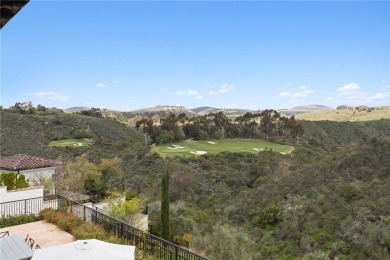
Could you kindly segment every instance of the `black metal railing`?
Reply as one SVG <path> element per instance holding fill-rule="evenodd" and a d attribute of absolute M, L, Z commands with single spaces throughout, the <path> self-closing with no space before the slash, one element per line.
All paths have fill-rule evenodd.
<path fill-rule="evenodd" d="M 29 215 L 33 215 L 37 216 L 41 210 L 45 208 L 49 208 L 58 209 L 59 204 L 64 203 L 62 198 L 60 198 L 56 195 L 50 195 L 50 196 L 27 199 L 0 203 L 0 217 L 16 216 Z"/>
<path fill-rule="evenodd" d="M 165 240 L 152 234 L 143 231 L 115 218 L 114 218 L 103 212 L 86 206 L 78 202 L 68 200 L 68 210 L 85 221 L 92 222 L 101 226 L 107 232 L 122 238 L 126 244 L 134 245 L 140 250 L 159 258 L 168 259 L 180 259 L 201 260 L 207 259 L 194 253 L 185 248 Z M 64 199 L 60 194 L 58 197 Z"/>
<path fill-rule="evenodd" d="M 31 214 L 38 215 L 41 210 L 45 208 L 51 208 L 71 213 L 77 216 L 81 219 L 87 222 L 92 222 L 102 227 L 106 232 L 117 236 L 122 239 L 125 244 L 136 246 L 138 250 L 141 250 L 145 253 L 151 255 L 155 258 L 168 259 L 178 259 L 201 260 L 207 259 L 192 252 L 188 249 L 136 228 L 122 221 L 112 217 L 105 213 L 84 205 L 78 202 L 70 200 L 60 195 L 49 196 L 24 200 L 0 203 L 0 217 Z"/>

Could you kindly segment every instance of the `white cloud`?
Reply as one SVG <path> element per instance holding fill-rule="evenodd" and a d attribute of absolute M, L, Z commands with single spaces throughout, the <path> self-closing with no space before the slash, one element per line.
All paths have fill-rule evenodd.
<path fill-rule="evenodd" d="M 195 90 L 178 90 L 180 91 L 176 91 L 176 95 L 182 95 L 197 96 L 198 94 L 199 93 Z"/>
<path fill-rule="evenodd" d="M 358 103 L 365 102 L 369 102 L 371 99 L 369 95 L 365 92 L 360 91 L 360 87 L 358 84 L 354 83 L 349 83 L 351 84 L 347 84 L 342 87 L 337 89 L 337 93 L 336 95 L 337 97 L 341 97 L 345 99 L 349 102 L 360 102 Z"/>
<path fill-rule="evenodd" d="M 198 95 L 198 92 L 193 90 L 189 90 L 187 93 L 187 95 L 194 96 Z"/>
<path fill-rule="evenodd" d="M 345 85 L 342 87 L 337 89 L 337 96 L 347 96 L 352 94 L 353 93 L 357 93 L 360 88 L 358 84 L 354 83 L 350 83 L 350 84 Z"/>
<path fill-rule="evenodd" d="M 388 85 L 386 86 L 384 87 L 390 89 L 390 85 Z"/>
<path fill-rule="evenodd" d="M 198 94 L 198 91 L 194 90 L 180 90 L 175 92 L 176 95 L 185 95 L 194 97 L 194 99 L 203 99 L 203 96 Z"/>
<path fill-rule="evenodd" d="M 103 83 L 98 83 L 96 86 L 96 88 L 105 88 L 109 86 Z"/>
<path fill-rule="evenodd" d="M 36 92 L 32 94 L 34 97 L 45 100 L 52 101 L 63 102 L 67 102 L 69 98 L 66 96 L 60 94 L 56 92 L 51 91 L 45 92 L 46 91 L 42 91 L 40 92 Z"/>
<path fill-rule="evenodd" d="M 216 91 L 210 91 L 209 94 L 210 95 L 216 96 L 221 94 L 224 93 L 230 92 L 230 91 L 234 89 L 234 86 L 230 84 L 225 84 L 221 85 Z"/>
<path fill-rule="evenodd" d="M 331 103 L 336 103 L 340 102 L 340 100 L 336 98 L 332 97 L 327 97 L 325 100 Z"/>
<path fill-rule="evenodd" d="M 279 96 L 284 97 L 288 97 L 292 95 L 291 93 L 287 92 L 283 92 L 279 93 Z"/>
<path fill-rule="evenodd" d="M 306 92 L 296 92 L 298 93 L 294 93 L 293 96 L 294 97 L 307 97 L 308 95 L 308 93 Z"/>
<path fill-rule="evenodd" d="M 309 96 L 309 94 L 314 93 L 314 90 L 313 90 L 308 87 L 304 86 L 301 86 L 299 87 L 300 91 L 293 93 L 287 92 L 283 92 L 279 93 L 279 96 L 282 97 L 286 97 L 301 98 Z"/>
<path fill-rule="evenodd" d="M 386 92 L 382 93 L 378 93 L 371 97 L 371 100 L 385 99 L 388 98 L 390 99 L 390 92 Z"/>
<path fill-rule="evenodd" d="M 369 97 L 367 93 L 363 92 L 353 92 L 349 93 L 347 95 L 343 95 L 346 99 L 356 101 L 368 101 Z"/>
<path fill-rule="evenodd" d="M 229 92 L 229 91 L 234 89 L 234 86 L 229 84 L 224 84 L 220 86 L 219 91 L 219 92 L 224 93 Z"/>
<path fill-rule="evenodd" d="M 379 101 L 383 102 L 383 100 L 389 99 L 390 101 L 390 92 L 386 91 L 384 92 L 380 92 L 373 95 L 370 95 L 369 93 L 361 91 L 361 89 L 359 85 L 355 83 L 351 83 L 351 84 L 344 85 L 343 87 L 337 89 L 336 94 L 336 98 L 331 97 L 327 99 L 327 100 L 331 102 L 334 101 L 351 104 L 367 104 L 367 105 L 371 102 L 379 102 Z"/>

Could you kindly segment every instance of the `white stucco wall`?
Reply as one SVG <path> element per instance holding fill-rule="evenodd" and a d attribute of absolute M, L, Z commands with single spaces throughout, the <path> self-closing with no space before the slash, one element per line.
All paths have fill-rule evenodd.
<path fill-rule="evenodd" d="M 52 177 L 55 173 L 56 171 L 56 167 L 49 167 L 45 168 L 41 168 L 28 170 L 23 170 L 19 172 L 27 177 L 25 178 L 28 179 L 30 185 L 34 185 L 35 182 L 39 181 L 39 177 L 43 177 L 47 178 L 52 179 Z"/>
<path fill-rule="evenodd" d="M 44 208 L 43 195 L 43 186 L 33 187 L 8 191 L 5 186 L 0 186 L 0 217 L 13 216 L 29 214 L 37 214 Z"/>
<path fill-rule="evenodd" d="M 40 168 L 36 169 L 24 170 L 19 171 L 19 174 L 23 174 L 26 178 L 30 187 L 36 186 L 39 182 L 39 177 L 43 177 L 47 179 L 52 179 L 54 174 L 56 173 L 56 171 L 57 167 L 47 167 L 45 168 Z M 54 182 L 51 189 L 48 194 L 53 194 L 55 193 L 55 189 Z M 10 171 L 4 170 L 0 170 L 2 172 L 8 172 Z M 12 171 L 16 174 L 18 174 L 18 171 Z"/>
<path fill-rule="evenodd" d="M 13 201 L 23 200 L 27 199 L 43 197 L 43 191 L 44 187 L 42 186 L 19 189 L 7 191 L 7 187 L 5 186 L 1 186 L 0 189 L 0 203 L 8 202 Z"/>
<path fill-rule="evenodd" d="M 24 170 L 19 171 L 19 174 L 23 174 L 29 182 L 29 185 L 32 186 L 37 182 L 39 181 L 39 177 L 42 177 L 40 176 L 47 178 L 52 179 L 53 175 L 55 174 L 56 170 L 57 167 L 47 167 L 45 168 L 40 168 L 36 169 Z M 10 172 L 7 170 L 1 170 L 1 172 Z M 16 174 L 18 174 L 18 171 L 12 171 Z"/>

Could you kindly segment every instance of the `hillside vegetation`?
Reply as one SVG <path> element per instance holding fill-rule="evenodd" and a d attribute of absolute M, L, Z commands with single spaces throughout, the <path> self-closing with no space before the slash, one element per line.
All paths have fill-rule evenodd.
<path fill-rule="evenodd" d="M 0 155 L 5 156 L 22 153 L 54 159 L 61 158 L 66 159 L 70 159 L 85 153 L 92 159 L 97 161 L 101 158 L 123 155 L 126 151 L 131 154 L 138 149 L 141 152 L 146 150 L 143 144 L 143 136 L 138 132 L 114 120 L 71 114 L 63 113 L 51 115 L 23 115 L 23 114 L 1 111 L 0 113 L 1 133 L 0 138 L 1 146 Z M 62 147 L 49 146 L 49 142 L 67 139 L 79 139 L 88 138 L 93 145 L 77 147 L 72 146 Z"/>
<path fill-rule="evenodd" d="M 65 158 L 72 161 L 67 167 L 71 183 L 78 187 L 78 192 L 85 192 L 99 199 L 111 192 L 134 192 L 148 208 L 151 233 L 161 235 L 161 178 L 167 169 L 170 174 L 170 212 L 171 240 L 178 238 L 187 240 L 192 250 L 211 259 L 390 259 L 390 123 L 389 119 L 361 122 L 301 121 L 304 132 L 298 143 L 293 140 L 280 140 L 281 144 L 294 145 L 295 149 L 290 155 L 265 150 L 256 154 L 224 152 L 186 157 L 170 156 L 163 159 L 144 145 L 144 131 L 128 127 L 113 120 L 87 116 L 66 114 L 50 115 L 24 115 L 2 111 L 1 115 L 1 156 L 23 152 L 52 158 Z M 51 140 L 87 138 L 93 141 L 89 147 L 47 147 Z M 116 157 L 121 159 L 101 160 Z"/>
<path fill-rule="evenodd" d="M 304 142 L 308 142 L 313 145 L 319 146 L 334 145 L 344 145 L 356 143 L 366 143 L 373 139 L 385 139 L 389 140 L 390 136 L 390 119 L 381 120 L 354 122 L 319 121 L 301 121 L 305 130 L 301 140 Z"/>

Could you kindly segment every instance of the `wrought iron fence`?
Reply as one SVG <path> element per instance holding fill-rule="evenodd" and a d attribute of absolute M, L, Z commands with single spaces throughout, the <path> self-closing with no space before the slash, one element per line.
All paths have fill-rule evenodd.
<path fill-rule="evenodd" d="M 71 213 L 77 216 L 87 222 L 92 222 L 101 226 L 108 233 L 113 234 L 123 239 L 124 244 L 134 245 L 143 252 L 153 256 L 153 258 L 164 259 L 178 259 L 201 260 L 207 259 L 198 255 L 183 247 L 165 240 L 152 234 L 145 232 L 126 223 L 110 216 L 104 213 L 75 201 L 70 200 L 60 195 L 52 195 L 43 197 L 3 203 L 0 203 L 0 217 L 23 215 L 33 214 L 38 215 L 41 210 L 45 208 L 51 208 Z"/>
<path fill-rule="evenodd" d="M 0 203 L 0 217 L 18 216 L 25 215 L 33 215 L 37 216 L 42 209 L 46 208 L 50 208 L 57 209 L 63 200 L 62 198 L 57 197 L 57 195 L 50 195 L 52 196 L 40 197 L 35 198 L 13 201 Z"/>

